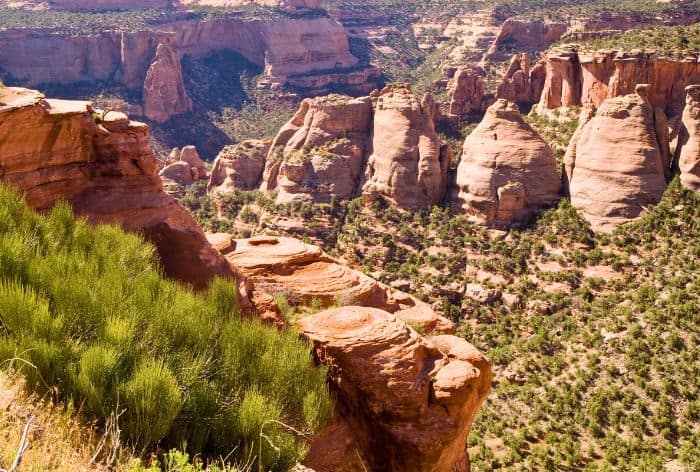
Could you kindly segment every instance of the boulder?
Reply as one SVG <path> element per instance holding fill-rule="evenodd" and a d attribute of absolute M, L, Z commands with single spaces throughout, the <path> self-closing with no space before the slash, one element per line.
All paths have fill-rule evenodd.
<path fill-rule="evenodd" d="M 468 434 L 475 415 L 489 391 L 492 373 L 489 361 L 472 346 L 461 338 L 447 336 L 434 343 L 422 337 L 395 316 L 377 309 L 361 307 L 345 307 L 319 313 L 300 320 L 302 334 L 313 343 L 315 355 L 320 362 L 329 366 L 329 384 L 336 398 L 338 415 L 348 426 L 342 434 L 346 439 L 335 442 L 341 444 L 354 443 L 357 455 L 362 459 L 364 470 L 454 472 L 470 470 L 466 446 Z M 311 454 L 304 463 L 315 470 L 331 470 L 337 459 L 328 454 Z M 338 447 L 340 455 L 346 453 L 348 447 Z"/>
<path fill-rule="evenodd" d="M 678 165 L 680 172 L 680 179 L 683 186 L 700 193 L 700 85 L 686 87 L 687 96 L 686 106 L 683 112 L 681 132 L 679 138 L 679 150 Z"/>
<path fill-rule="evenodd" d="M 384 88 L 375 98 L 374 130 L 372 141 L 372 154 L 368 157 L 363 194 L 370 197 L 381 196 L 403 208 L 424 208 L 440 203 L 445 195 L 449 163 L 442 152 L 439 139 L 435 129 L 430 111 L 423 108 L 407 85 L 398 84 Z"/>
<path fill-rule="evenodd" d="M 347 199 L 356 196 L 362 175 L 364 161 L 370 138 L 372 118 L 372 105 L 369 97 L 353 98 L 336 95 L 303 100 L 298 113 L 282 128 L 273 142 L 266 164 L 262 188 L 267 190 L 278 189 L 277 202 L 283 203 L 296 199 L 328 203 L 332 197 Z"/>
<path fill-rule="evenodd" d="M 238 144 L 227 146 L 218 154 L 214 162 L 208 184 L 208 189 L 213 192 L 225 194 L 231 193 L 235 190 L 252 190 L 259 186 L 265 165 L 266 156 L 271 146 L 272 140 L 245 140 Z"/>
<path fill-rule="evenodd" d="M 340 263 L 323 252 L 321 248 L 293 238 L 264 236 L 238 240 L 231 250 L 223 252 L 227 259 L 238 268 L 254 283 L 256 288 L 271 293 L 284 295 L 291 304 L 306 306 L 316 302 L 322 307 L 355 305 L 379 308 L 391 312 L 416 328 L 427 333 L 451 333 L 455 331 L 454 323 L 438 314 L 427 304 L 407 294 L 379 282 Z"/>
<path fill-rule="evenodd" d="M 199 156 L 198 152 L 194 146 L 186 146 L 181 149 L 177 148 L 173 148 L 165 161 L 166 165 L 160 172 L 160 176 L 167 181 L 171 181 L 181 185 L 190 185 L 198 180 L 207 178 L 207 168 L 205 163 Z"/>
<path fill-rule="evenodd" d="M 648 99 L 648 85 L 637 85 L 637 93 L 608 99 L 593 114 L 592 109 L 584 110 L 576 133 L 570 144 L 565 157 L 565 178 L 572 203 L 591 224 L 593 229 L 606 232 L 621 224 L 628 222 L 640 216 L 646 206 L 657 203 L 661 198 L 666 186 L 665 170 L 663 162 L 661 144 L 669 140 L 658 136 L 653 109 Z"/>
<path fill-rule="evenodd" d="M 169 44 L 158 44 L 156 54 L 147 72 L 143 88 L 143 111 L 146 118 L 159 123 L 164 123 L 174 116 L 192 111 L 192 102 L 185 90 L 179 56 Z"/>
<path fill-rule="evenodd" d="M 561 183 L 552 151 L 546 143 L 523 119 L 516 104 L 500 98 L 487 111 L 482 121 L 466 139 L 458 168 L 452 195 L 453 206 L 465 212 L 479 222 L 491 226 L 505 226 L 524 219 L 534 212 L 557 202 L 560 197 Z"/>

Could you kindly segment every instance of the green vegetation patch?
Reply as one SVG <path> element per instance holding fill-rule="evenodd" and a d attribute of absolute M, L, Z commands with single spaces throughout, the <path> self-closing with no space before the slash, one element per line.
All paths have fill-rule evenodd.
<path fill-rule="evenodd" d="M 89 226 L 85 220 L 76 220 L 67 204 L 59 204 L 45 217 L 31 211 L 17 194 L 0 187 L 0 358 L 3 366 L 24 372 L 28 386 L 41 393 L 53 393 L 64 401 L 75 404 L 87 416 L 104 421 L 115 411 L 123 437 L 136 451 L 152 450 L 157 446 L 185 447 L 190 453 L 229 458 L 232 463 L 260 466 L 261 470 L 286 471 L 305 455 L 305 440 L 299 435 L 318 431 L 333 408 L 327 392 L 325 370 L 312 366 L 309 344 L 300 341 L 297 332 L 281 331 L 241 317 L 237 307 L 237 285 L 221 280 L 214 281 L 206 295 L 195 294 L 162 277 L 152 247 L 136 235 L 126 234 L 114 226 Z"/>

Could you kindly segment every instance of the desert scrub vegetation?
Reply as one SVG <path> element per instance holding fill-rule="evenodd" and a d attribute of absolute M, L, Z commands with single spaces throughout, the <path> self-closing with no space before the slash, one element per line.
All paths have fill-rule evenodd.
<path fill-rule="evenodd" d="M 700 23 L 686 26 L 662 26 L 651 28 L 640 28 L 602 38 L 585 41 L 581 43 L 583 49 L 593 51 L 608 49 L 627 51 L 635 49 L 641 49 L 654 52 L 657 56 L 668 56 L 680 59 L 689 55 L 697 56 L 700 46 Z"/>
<path fill-rule="evenodd" d="M 140 453 L 183 446 L 187 452 L 208 457 L 228 457 L 231 463 L 269 470 L 286 470 L 306 454 L 304 435 L 317 431 L 327 418 L 332 406 L 325 382 L 325 369 L 312 366 L 310 347 L 293 332 L 277 330 L 239 315 L 236 284 L 216 279 L 205 294 L 196 294 L 162 277 L 152 248 L 137 235 L 126 234 L 114 226 L 89 226 L 86 221 L 74 218 L 68 204 L 59 204 L 44 217 L 31 211 L 17 194 L 0 187 L 0 363 L 25 375 L 27 387 L 40 394 L 49 394 L 78 408 L 86 418 L 104 422 L 114 413 L 119 415 L 118 423 L 124 443 Z"/>

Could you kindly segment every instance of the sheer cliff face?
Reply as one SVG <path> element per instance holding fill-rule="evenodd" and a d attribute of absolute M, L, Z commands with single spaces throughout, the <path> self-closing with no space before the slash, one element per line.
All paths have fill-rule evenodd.
<path fill-rule="evenodd" d="M 700 63 L 697 58 L 689 58 L 681 60 L 659 57 L 640 52 L 599 51 L 593 54 L 584 54 L 570 48 L 558 48 L 546 56 L 546 75 L 544 89 L 538 107 L 539 112 L 563 106 L 578 106 L 590 104 L 598 108 L 606 99 L 633 93 L 637 84 L 650 84 L 648 95 L 649 101 L 654 108 L 662 108 L 668 116 L 679 116 L 684 106 L 686 84 L 700 83 Z"/>
<path fill-rule="evenodd" d="M 686 88 L 687 95 L 686 102 L 686 106 L 683 113 L 679 144 L 681 146 L 678 150 L 678 167 L 680 171 L 680 179 L 684 187 L 700 193 L 700 86 L 690 86 Z"/>
<path fill-rule="evenodd" d="M 180 204 L 163 192 L 161 181 L 156 172 L 158 164 L 148 143 L 148 126 L 130 121 L 124 114 L 112 112 L 103 117 L 86 102 L 46 99 L 37 92 L 25 89 L 0 88 L 0 180 L 22 191 L 31 207 L 40 210 L 47 210 L 60 200 L 69 201 L 75 213 L 94 223 L 112 223 L 121 225 L 126 230 L 142 232 L 156 247 L 167 275 L 200 288 L 205 288 L 214 276 L 235 277 L 234 269 L 210 245 L 192 217 Z"/>

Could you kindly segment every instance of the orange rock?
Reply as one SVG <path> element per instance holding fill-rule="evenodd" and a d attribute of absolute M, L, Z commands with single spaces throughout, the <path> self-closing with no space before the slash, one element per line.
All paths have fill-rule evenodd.
<path fill-rule="evenodd" d="M 409 86 L 400 84 L 384 88 L 376 99 L 372 147 L 373 151 L 368 160 L 367 164 L 363 194 L 370 196 L 382 196 L 403 208 L 424 208 L 441 202 L 446 191 L 448 162 L 441 162 L 441 147 L 429 110 L 425 110 L 414 96 Z"/>
<path fill-rule="evenodd" d="M 681 134 L 679 138 L 679 154 L 678 165 L 680 172 L 681 183 L 688 189 L 700 192 L 700 86 L 695 85 L 686 88 L 687 95 L 686 104 L 683 114 Z"/>
<path fill-rule="evenodd" d="M 192 111 L 192 102 L 185 90 L 179 57 L 172 47 L 166 44 L 158 44 L 155 57 L 147 72 L 143 88 L 143 110 L 146 118 L 159 123 L 164 123 L 174 116 Z"/>
<path fill-rule="evenodd" d="M 0 180 L 22 191 L 30 207 L 41 211 L 48 210 L 60 199 L 71 203 L 74 212 L 94 223 L 112 223 L 121 225 L 125 230 L 141 232 L 156 247 L 166 275 L 203 290 L 215 276 L 244 279 L 207 241 L 204 234 L 188 211 L 164 192 L 157 171 L 157 162 L 148 142 L 148 127 L 144 124 L 130 121 L 118 113 L 103 114 L 94 110 L 88 102 L 45 99 L 39 92 L 23 89 L 4 88 L 0 91 Z"/>
<path fill-rule="evenodd" d="M 632 220 L 641 215 L 645 206 L 656 203 L 660 200 L 666 186 L 665 172 L 660 144 L 665 140 L 658 138 L 652 107 L 647 98 L 648 86 L 637 86 L 638 93 L 606 100 L 594 114 L 589 110 L 584 110 L 579 126 L 565 157 L 565 177 L 567 181 L 572 205 L 577 208 L 595 230 L 610 231 L 616 226 Z"/>
<path fill-rule="evenodd" d="M 329 367 L 330 386 L 337 399 L 337 411 L 349 427 L 343 434 L 350 435 L 367 470 L 401 470 L 443 472 L 468 471 L 469 463 L 466 449 L 467 437 L 474 417 L 489 391 L 492 373 L 489 361 L 465 341 L 458 338 L 446 340 L 442 344 L 449 347 L 449 353 L 443 353 L 436 345 L 422 337 L 391 314 L 372 308 L 346 307 L 327 311 L 306 318 L 300 321 L 303 334 L 313 342 L 317 359 Z M 310 455 L 305 465 L 317 470 L 331 470 L 325 466 L 335 460 L 328 455 Z M 342 455 L 346 449 L 339 448 Z"/>
<path fill-rule="evenodd" d="M 452 193 L 452 200 L 455 208 L 459 208 L 485 225 L 506 226 L 523 219 L 534 212 L 553 204 L 560 198 L 561 183 L 552 151 L 546 143 L 523 119 L 516 105 L 500 98 L 486 113 L 483 120 L 465 140 L 463 152 L 457 171 L 456 181 Z"/>
<path fill-rule="evenodd" d="M 225 147 L 217 156 L 214 162 L 208 185 L 210 191 L 226 194 L 238 189 L 243 190 L 252 190 L 259 185 L 265 165 L 266 156 L 271 146 L 272 140 L 245 140 L 238 144 Z"/>
<path fill-rule="evenodd" d="M 460 67 L 455 72 L 453 77 L 449 81 L 447 90 L 450 100 L 448 115 L 454 117 L 463 118 L 474 112 L 482 111 L 485 92 L 485 88 L 482 79 L 473 69 Z"/>

